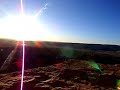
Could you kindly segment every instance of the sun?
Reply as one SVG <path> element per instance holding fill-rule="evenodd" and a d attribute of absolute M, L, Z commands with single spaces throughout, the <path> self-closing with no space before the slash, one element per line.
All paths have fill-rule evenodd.
<path fill-rule="evenodd" d="M 49 39 L 50 33 L 50 32 L 45 29 L 44 25 L 40 24 L 40 22 L 33 16 L 21 15 L 17 15 L 15 16 L 9 16 L 5 18 L 0 21 L 0 38 L 12 39 L 20 41 L 23 40 L 27 41 L 31 40 L 29 41 L 45 40 Z"/>
<path fill-rule="evenodd" d="M 25 41 L 30 41 L 28 40 L 32 41 L 41 40 L 45 40 L 49 39 L 50 35 L 49 37 L 50 33 L 46 30 L 45 29 L 40 22 L 38 22 L 36 17 L 46 8 L 47 4 L 44 4 L 46 5 L 42 8 L 40 10 L 37 14 L 33 16 L 29 16 L 25 15 L 23 5 L 23 0 L 19 0 L 21 1 L 21 14 L 19 15 L 13 16 L 9 16 L 2 19 L 0 17 L 0 38 L 12 39 L 20 41 L 22 41 L 22 48 L 23 46 L 22 51 L 22 68 L 21 81 L 21 85 L 20 90 L 23 90 L 23 83 L 24 73 L 24 69 L 25 53 Z M 10 59 L 5 59 L 8 60 Z M 7 62 L 6 60 L 5 63 Z"/>

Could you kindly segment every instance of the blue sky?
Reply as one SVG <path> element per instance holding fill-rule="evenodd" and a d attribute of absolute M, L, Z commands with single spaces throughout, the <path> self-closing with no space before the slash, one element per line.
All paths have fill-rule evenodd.
<path fill-rule="evenodd" d="M 33 15 L 42 7 L 47 3 L 48 3 L 47 9 L 45 10 L 44 11 L 41 16 L 38 17 L 39 20 L 49 28 L 51 32 L 53 32 L 56 38 L 55 40 L 58 41 L 72 42 L 87 43 L 93 43 L 112 44 L 116 44 L 120 45 L 120 0 L 24 0 L 24 8 L 26 13 L 29 14 L 33 14 Z M 18 13 L 18 9 L 20 2 L 20 0 L 2 0 L 0 4 L 1 8 L 0 12 L 0 16 L 2 17 L 6 14 L 5 13 L 4 11 L 8 11 L 10 13 Z M 7 8 L 6 6 L 7 4 Z"/>

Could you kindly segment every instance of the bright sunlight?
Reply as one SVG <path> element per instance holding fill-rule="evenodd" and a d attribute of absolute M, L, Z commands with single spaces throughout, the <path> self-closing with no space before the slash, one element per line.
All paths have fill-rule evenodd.
<path fill-rule="evenodd" d="M 0 38 L 12 39 L 17 40 L 23 40 L 27 41 L 29 40 L 33 41 L 40 40 L 48 40 L 50 36 L 50 32 L 46 30 L 44 26 L 37 21 L 37 20 L 38 19 L 33 16 L 20 15 L 18 16 L 9 16 L 5 18 L 0 21 Z"/>

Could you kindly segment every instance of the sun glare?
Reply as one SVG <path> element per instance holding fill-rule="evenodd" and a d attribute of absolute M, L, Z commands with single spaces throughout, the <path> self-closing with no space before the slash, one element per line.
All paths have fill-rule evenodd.
<path fill-rule="evenodd" d="M 17 40 L 23 40 L 27 41 L 29 40 L 33 41 L 40 40 L 46 40 L 50 38 L 48 38 L 50 33 L 46 30 L 45 29 L 43 25 L 38 22 L 36 18 L 34 16 L 30 16 L 20 15 L 18 16 L 10 16 L 5 18 L 0 21 L 0 38 L 5 38 Z"/>

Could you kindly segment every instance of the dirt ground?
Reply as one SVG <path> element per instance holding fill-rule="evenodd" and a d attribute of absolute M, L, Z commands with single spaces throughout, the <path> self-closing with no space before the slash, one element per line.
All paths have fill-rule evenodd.
<path fill-rule="evenodd" d="M 120 90 L 118 89 L 120 86 L 120 80 L 119 82 L 120 76 L 120 64 L 113 64 L 115 65 L 105 64 L 95 63 L 94 61 L 76 60 L 68 60 L 66 61 L 52 65 L 50 65 L 45 67 L 41 67 L 25 70 L 24 77 L 23 90 L 117 90 L 115 89 Z M 13 73 L 0 74 L 0 90 L 20 90 L 21 76 L 21 72 L 11 72 Z"/>

